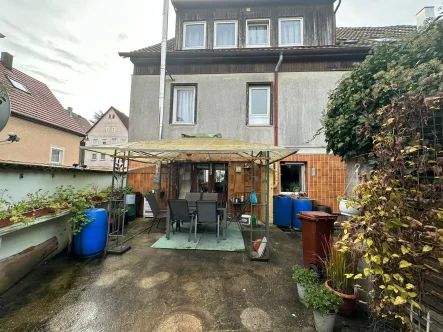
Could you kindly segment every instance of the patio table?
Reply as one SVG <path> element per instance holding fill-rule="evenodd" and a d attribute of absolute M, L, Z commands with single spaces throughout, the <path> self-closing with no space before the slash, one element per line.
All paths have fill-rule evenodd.
<path fill-rule="evenodd" d="M 225 208 L 217 208 L 218 212 L 223 214 L 222 219 L 222 239 L 226 241 L 227 235 L 227 208 L 223 207 Z M 167 207 L 166 227 L 166 237 L 169 241 L 170 237 L 170 232 L 171 226 L 170 221 L 170 217 L 169 204 Z M 192 207 L 190 207 L 189 209 L 191 213 L 192 211 Z"/>

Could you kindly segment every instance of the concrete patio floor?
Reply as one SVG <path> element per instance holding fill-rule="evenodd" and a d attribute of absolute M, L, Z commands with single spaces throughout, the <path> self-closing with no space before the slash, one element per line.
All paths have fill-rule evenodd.
<path fill-rule="evenodd" d="M 164 228 L 154 229 L 151 234 L 143 233 L 128 242 L 133 248 L 123 255 L 80 261 L 61 255 L 40 266 L 11 289 L 0 297 L 0 331 L 35 332 L 58 331 L 122 331 L 187 332 L 210 331 L 314 331 L 312 312 L 297 301 L 296 288 L 291 279 L 290 267 L 296 263 L 302 264 L 301 234 L 287 234 L 272 226 L 271 231 L 272 254 L 270 263 L 251 262 L 246 252 L 229 252 L 153 249 L 149 247 L 164 234 Z M 339 317 L 336 326 L 336 331 L 368 331 L 365 315 L 361 314 L 351 320 Z M 146 224 L 146 218 L 132 223 L 131 228 L 135 232 Z"/>

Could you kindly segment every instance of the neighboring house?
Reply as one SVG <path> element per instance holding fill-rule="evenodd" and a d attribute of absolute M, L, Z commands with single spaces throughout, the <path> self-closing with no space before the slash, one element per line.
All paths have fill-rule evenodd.
<path fill-rule="evenodd" d="M 3 52 L 1 56 L 0 71 L 0 82 L 7 90 L 10 102 L 11 112 L 11 118 L 1 134 L 5 136 L 8 132 L 15 132 L 20 138 L 19 142 L 0 145 L 0 160 L 25 163 L 61 165 L 70 166 L 79 161 L 79 142 L 81 138 L 86 136 L 78 124 L 66 111 L 51 91 L 45 84 L 14 68 L 12 55 Z"/>
<path fill-rule="evenodd" d="M 224 138 L 298 148 L 300 152 L 277 165 L 274 194 L 305 190 L 319 204 L 330 205 L 337 211 L 337 196 L 342 195 L 346 186 L 346 168 L 339 158 L 326 153 L 326 144 L 323 134 L 315 135 L 321 126 L 320 119 L 326 107 L 329 93 L 336 87 L 338 81 L 353 67 L 354 63 L 363 61 L 370 51 L 370 47 L 353 45 L 356 41 L 389 38 L 393 32 L 395 38 L 404 36 L 416 30 L 409 26 L 377 28 L 335 28 L 334 0 L 313 0 L 308 3 L 304 0 L 239 0 L 235 1 L 219 0 L 172 0 L 176 15 L 175 38 L 168 41 L 167 70 L 163 132 L 162 139 L 177 138 L 182 134 L 221 133 Z M 157 139 L 159 134 L 158 107 L 160 72 L 160 44 L 119 55 L 129 57 L 134 65 L 132 81 L 129 140 L 134 141 Z"/>
<path fill-rule="evenodd" d="M 104 113 L 100 119 L 96 121 L 92 127 L 87 132 L 86 146 L 111 145 L 124 143 L 128 142 L 129 120 L 128 116 L 111 106 L 108 111 Z M 111 157 L 89 151 L 85 151 L 84 164 L 93 167 L 112 168 L 113 160 Z"/>
<path fill-rule="evenodd" d="M 92 124 L 85 118 L 78 114 L 74 113 L 72 108 L 70 107 L 66 110 L 71 117 L 75 120 L 83 132 L 86 133 L 89 131 L 92 126 Z"/>

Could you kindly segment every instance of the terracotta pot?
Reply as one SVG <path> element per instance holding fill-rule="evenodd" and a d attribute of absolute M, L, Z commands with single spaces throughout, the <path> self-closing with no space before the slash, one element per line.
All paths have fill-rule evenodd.
<path fill-rule="evenodd" d="M 355 309 L 359 301 L 358 291 L 354 291 L 353 295 L 344 294 L 339 292 L 335 290 L 329 286 L 329 282 L 332 280 L 326 280 L 325 283 L 325 287 L 338 296 L 342 298 L 344 303 L 343 304 L 341 308 L 339 309 L 339 313 L 343 316 L 347 317 L 351 316 Z"/>
<path fill-rule="evenodd" d="M 0 228 L 8 227 L 9 226 L 14 224 L 13 222 L 8 219 L 4 219 L 0 220 Z"/>
<path fill-rule="evenodd" d="M 24 214 L 27 216 L 35 218 L 38 218 L 51 213 L 49 209 L 44 208 L 42 209 L 38 209 Z"/>

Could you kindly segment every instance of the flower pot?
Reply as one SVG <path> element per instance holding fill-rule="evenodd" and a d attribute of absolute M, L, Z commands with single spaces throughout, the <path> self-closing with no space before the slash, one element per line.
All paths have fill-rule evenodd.
<path fill-rule="evenodd" d="M 49 210 L 50 209 L 42 208 L 41 209 L 37 209 L 33 211 L 29 212 L 29 216 L 34 218 L 38 218 L 51 213 Z M 28 215 L 28 213 L 25 214 Z"/>
<path fill-rule="evenodd" d="M 335 313 L 330 314 L 328 313 L 324 313 L 316 311 L 314 311 L 314 320 L 316 331 L 321 332 L 333 332 L 334 330 L 336 315 Z"/>
<path fill-rule="evenodd" d="M 308 307 L 307 303 L 305 301 L 305 292 L 306 288 L 300 284 L 297 283 L 297 290 L 300 302 L 306 306 L 307 307 Z"/>
<path fill-rule="evenodd" d="M 361 213 L 361 211 L 354 207 L 356 204 L 357 203 L 347 200 L 341 200 L 339 205 L 339 209 L 342 215 L 350 216 L 355 215 L 360 215 Z M 353 204 L 352 205 L 348 207 L 349 204 Z"/>
<path fill-rule="evenodd" d="M 331 288 L 329 284 L 330 280 L 325 281 L 325 287 L 339 296 L 343 299 L 343 304 L 340 308 L 339 311 L 340 315 L 345 316 L 343 317 L 348 317 L 352 315 L 359 301 L 358 292 L 354 290 L 354 294 L 350 295 L 341 293 Z"/>
<path fill-rule="evenodd" d="M 0 222 L 0 228 L 7 227 L 14 224 L 9 218 L 5 218 L 7 219 L 1 219 Z"/>

